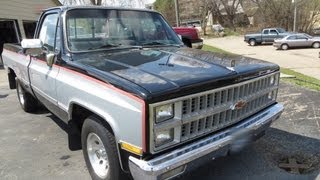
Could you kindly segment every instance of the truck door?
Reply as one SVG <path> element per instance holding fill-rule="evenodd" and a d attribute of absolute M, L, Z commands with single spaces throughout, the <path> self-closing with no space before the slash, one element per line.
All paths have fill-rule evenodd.
<path fill-rule="evenodd" d="M 57 113 L 58 110 L 57 105 L 56 82 L 56 77 L 59 71 L 59 66 L 54 65 L 51 67 L 47 65 L 46 60 L 46 55 L 49 53 L 54 53 L 55 49 L 55 43 L 57 35 L 61 32 L 56 33 L 58 25 L 58 12 L 49 12 L 45 14 L 41 17 L 39 26 L 35 35 L 35 39 L 36 38 L 40 39 L 43 45 L 42 49 L 43 53 L 36 57 L 32 57 L 29 67 L 31 85 L 35 94 L 40 101 L 51 111 Z"/>
<path fill-rule="evenodd" d="M 264 29 L 266 30 L 263 30 L 261 35 L 262 41 L 263 42 L 268 42 L 269 34 L 269 29 Z"/>
<path fill-rule="evenodd" d="M 278 38 L 279 33 L 278 32 L 278 31 L 274 29 L 270 29 L 268 37 L 268 42 L 274 42 L 274 39 Z"/>

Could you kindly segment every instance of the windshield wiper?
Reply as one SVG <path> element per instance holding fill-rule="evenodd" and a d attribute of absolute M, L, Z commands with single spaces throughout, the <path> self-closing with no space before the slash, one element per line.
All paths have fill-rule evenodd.
<path fill-rule="evenodd" d="M 105 44 L 105 45 L 98 47 L 92 47 L 87 50 L 90 50 L 100 49 L 109 48 L 118 47 L 122 45 L 120 44 Z"/>
<path fill-rule="evenodd" d="M 140 44 L 143 46 L 169 46 L 180 47 L 180 45 L 176 44 L 171 44 L 163 43 L 156 41 L 151 41 L 153 42 L 148 42 Z"/>

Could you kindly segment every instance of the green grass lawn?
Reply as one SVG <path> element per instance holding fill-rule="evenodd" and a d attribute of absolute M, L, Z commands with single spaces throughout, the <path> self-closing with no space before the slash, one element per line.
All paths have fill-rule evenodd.
<path fill-rule="evenodd" d="M 305 87 L 311 89 L 315 90 L 320 91 L 320 80 L 303 74 L 297 72 L 286 68 L 281 68 L 280 72 L 286 74 L 291 75 L 296 77 L 294 78 L 282 78 L 282 80 Z"/>
<path fill-rule="evenodd" d="M 320 91 L 320 80 L 303 74 L 297 72 L 286 68 L 282 68 L 280 69 L 281 73 L 295 76 L 295 78 L 282 78 L 282 80 L 291 83 L 304 87 L 315 90 Z M 202 50 L 209 51 L 233 56 L 237 54 L 234 54 L 229 52 L 212 46 L 206 45 L 204 45 L 202 49 Z"/>
<path fill-rule="evenodd" d="M 207 45 L 204 44 L 203 48 L 202 49 L 202 50 L 207 51 L 211 51 L 212 52 L 224 54 L 229 55 L 235 55 L 233 53 L 220 49 L 219 48 Z"/>

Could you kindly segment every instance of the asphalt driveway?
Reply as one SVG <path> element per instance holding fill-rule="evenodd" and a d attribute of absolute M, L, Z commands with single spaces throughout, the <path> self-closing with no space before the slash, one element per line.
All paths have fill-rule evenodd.
<path fill-rule="evenodd" d="M 178 179 L 189 180 L 198 178 L 206 180 L 217 179 L 320 179 L 320 146 L 320 93 L 308 90 L 282 82 L 279 94 L 279 101 L 284 104 L 286 109 L 282 117 L 276 122 L 272 126 L 266 133 L 264 137 L 247 148 L 239 154 L 216 160 L 199 168 L 195 171 L 187 174 Z M 28 114 L 22 111 L 18 103 L 15 90 L 9 90 L 5 82 L 0 82 L 0 179 L 76 179 L 90 179 L 89 175 L 85 166 L 81 151 L 70 151 L 68 148 L 67 134 L 68 132 L 65 124 L 60 120 L 47 111 L 42 110 L 35 114 Z M 286 157 L 294 157 L 299 162 L 307 164 L 308 169 L 303 171 L 301 175 L 291 174 L 279 168 L 278 164 L 285 161 Z M 0 70 L 0 79 L 5 80 L 3 70 Z"/>
<path fill-rule="evenodd" d="M 306 75 L 320 79 L 320 58 L 318 58 L 320 49 L 307 48 L 301 49 L 290 49 L 286 51 L 277 50 L 271 45 L 259 45 L 253 47 L 244 42 L 243 36 L 232 36 L 228 37 L 207 39 L 203 43 L 214 46 L 219 48 L 233 53 L 238 54 L 271 62 L 278 64 L 282 67 L 291 69 Z"/>

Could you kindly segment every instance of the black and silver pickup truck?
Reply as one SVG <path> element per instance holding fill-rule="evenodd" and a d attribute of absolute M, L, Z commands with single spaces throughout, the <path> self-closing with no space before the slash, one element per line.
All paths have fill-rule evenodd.
<path fill-rule="evenodd" d="M 159 13 L 148 10 L 96 7 L 56 7 L 44 11 L 41 16 L 33 39 L 25 39 L 19 44 L 5 44 L 3 55 L 5 67 L 8 73 L 9 87 L 16 90 L 21 107 L 27 112 L 34 112 L 41 104 L 70 126 L 70 144 L 78 144 L 82 148 L 85 161 L 92 179 L 103 179 L 116 180 L 129 173 L 135 179 L 168 179 L 177 176 L 213 159 L 241 149 L 246 144 L 260 137 L 274 120 L 278 119 L 284 107 L 276 102 L 279 82 L 279 67 L 271 63 L 249 58 L 239 57 L 227 58 L 221 55 L 195 49 L 186 48 L 173 30 Z"/>
<path fill-rule="evenodd" d="M 244 41 L 248 43 L 250 46 L 254 46 L 258 44 L 267 43 L 273 43 L 274 41 L 274 39 L 282 38 L 290 34 L 290 33 L 281 28 L 266 28 L 261 31 L 261 33 L 247 34 L 244 37 Z"/>

